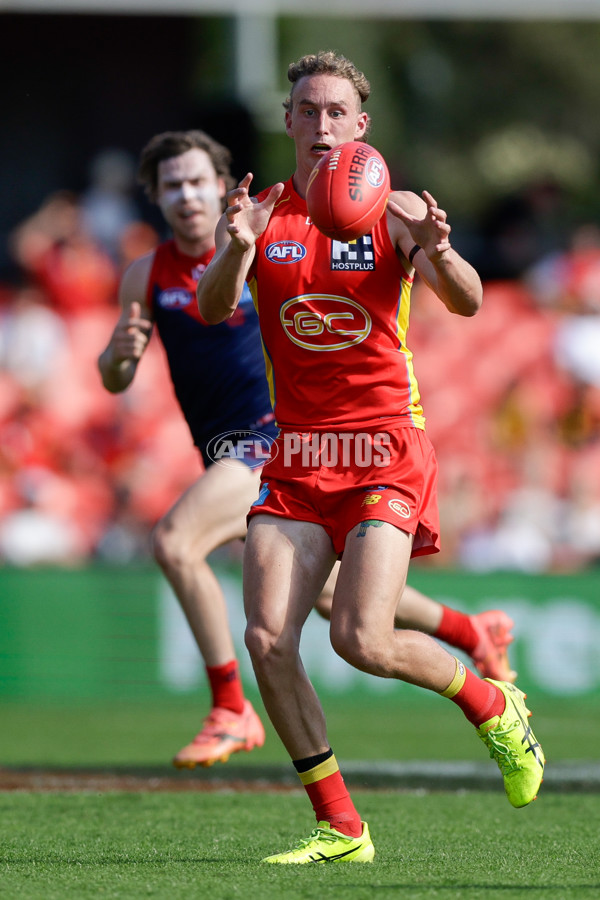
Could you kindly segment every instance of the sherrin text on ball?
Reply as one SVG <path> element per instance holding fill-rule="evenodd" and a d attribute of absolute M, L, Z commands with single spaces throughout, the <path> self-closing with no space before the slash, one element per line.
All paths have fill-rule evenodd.
<path fill-rule="evenodd" d="M 364 142 L 354 141 L 344 143 L 328 151 L 315 166 L 309 178 L 306 197 L 308 211 L 313 224 L 329 238 L 342 241 L 356 240 L 371 231 L 384 213 L 390 190 L 390 178 L 388 168 L 382 156 L 375 148 Z"/>

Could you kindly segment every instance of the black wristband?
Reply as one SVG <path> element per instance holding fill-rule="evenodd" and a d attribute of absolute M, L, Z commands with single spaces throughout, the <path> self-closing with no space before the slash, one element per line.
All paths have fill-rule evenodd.
<path fill-rule="evenodd" d="M 411 250 L 408 256 L 408 260 L 411 265 L 413 264 L 413 260 L 418 251 L 422 249 L 420 245 L 416 244 L 415 244 Z"/>

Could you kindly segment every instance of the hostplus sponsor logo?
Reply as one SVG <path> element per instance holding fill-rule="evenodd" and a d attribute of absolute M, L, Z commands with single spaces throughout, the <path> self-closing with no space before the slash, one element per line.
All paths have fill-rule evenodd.
<path fill-rule="evenodd" d="M 375 257 L 372 238 L 370 233 L 354 241 L 344 242 L 332 240 L 331 245 L 330 267 L 331 271 L 371 271 L 375 269 Z"/>

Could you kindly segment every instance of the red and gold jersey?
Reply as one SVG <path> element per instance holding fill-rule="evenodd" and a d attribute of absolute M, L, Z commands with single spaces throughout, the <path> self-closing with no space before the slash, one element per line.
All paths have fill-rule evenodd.
<path fill-rule="evenodd" d="M 310 221 L 305 201 L 295 192 L 290 178 L 264 232 L 258 240 L 248 282 L 259 317 L 272 403 L 279 427 L 306 430 L 342 425 L 352 427 L 378 419 L 396 419 L 396 424 L 424 428 L 424 419 L 410 351 L 406 345 L 412 280 L 403 267 L 391 242 L 385 215 L 371 233 L 354 242 L 344 243 L 325 238 Z M 268 193 L 268 188 L 257 197 L 261 201 Z"/>

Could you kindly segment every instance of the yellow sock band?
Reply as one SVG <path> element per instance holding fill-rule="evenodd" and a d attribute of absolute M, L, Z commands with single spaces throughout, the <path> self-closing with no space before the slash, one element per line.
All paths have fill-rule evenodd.
<path fill-rule="evenodd" d="M 456 668 L 454 677 L 449 685 L 445 690 L 441 692 L 441 696 L 448 698 L 453 698 L 460 691 L 464 684 L 466 679 L 466 668 L 464 665 L 459 659 L 455 657 Z"/>
<path fill-rule="evenodd" d="M 334 754 L 328 759 L 311 769 L 304 772 L 298 773 L 301 781 L 304 786 L 314 783 L 321 780 L 338 771 L 339 767 Z"/>

